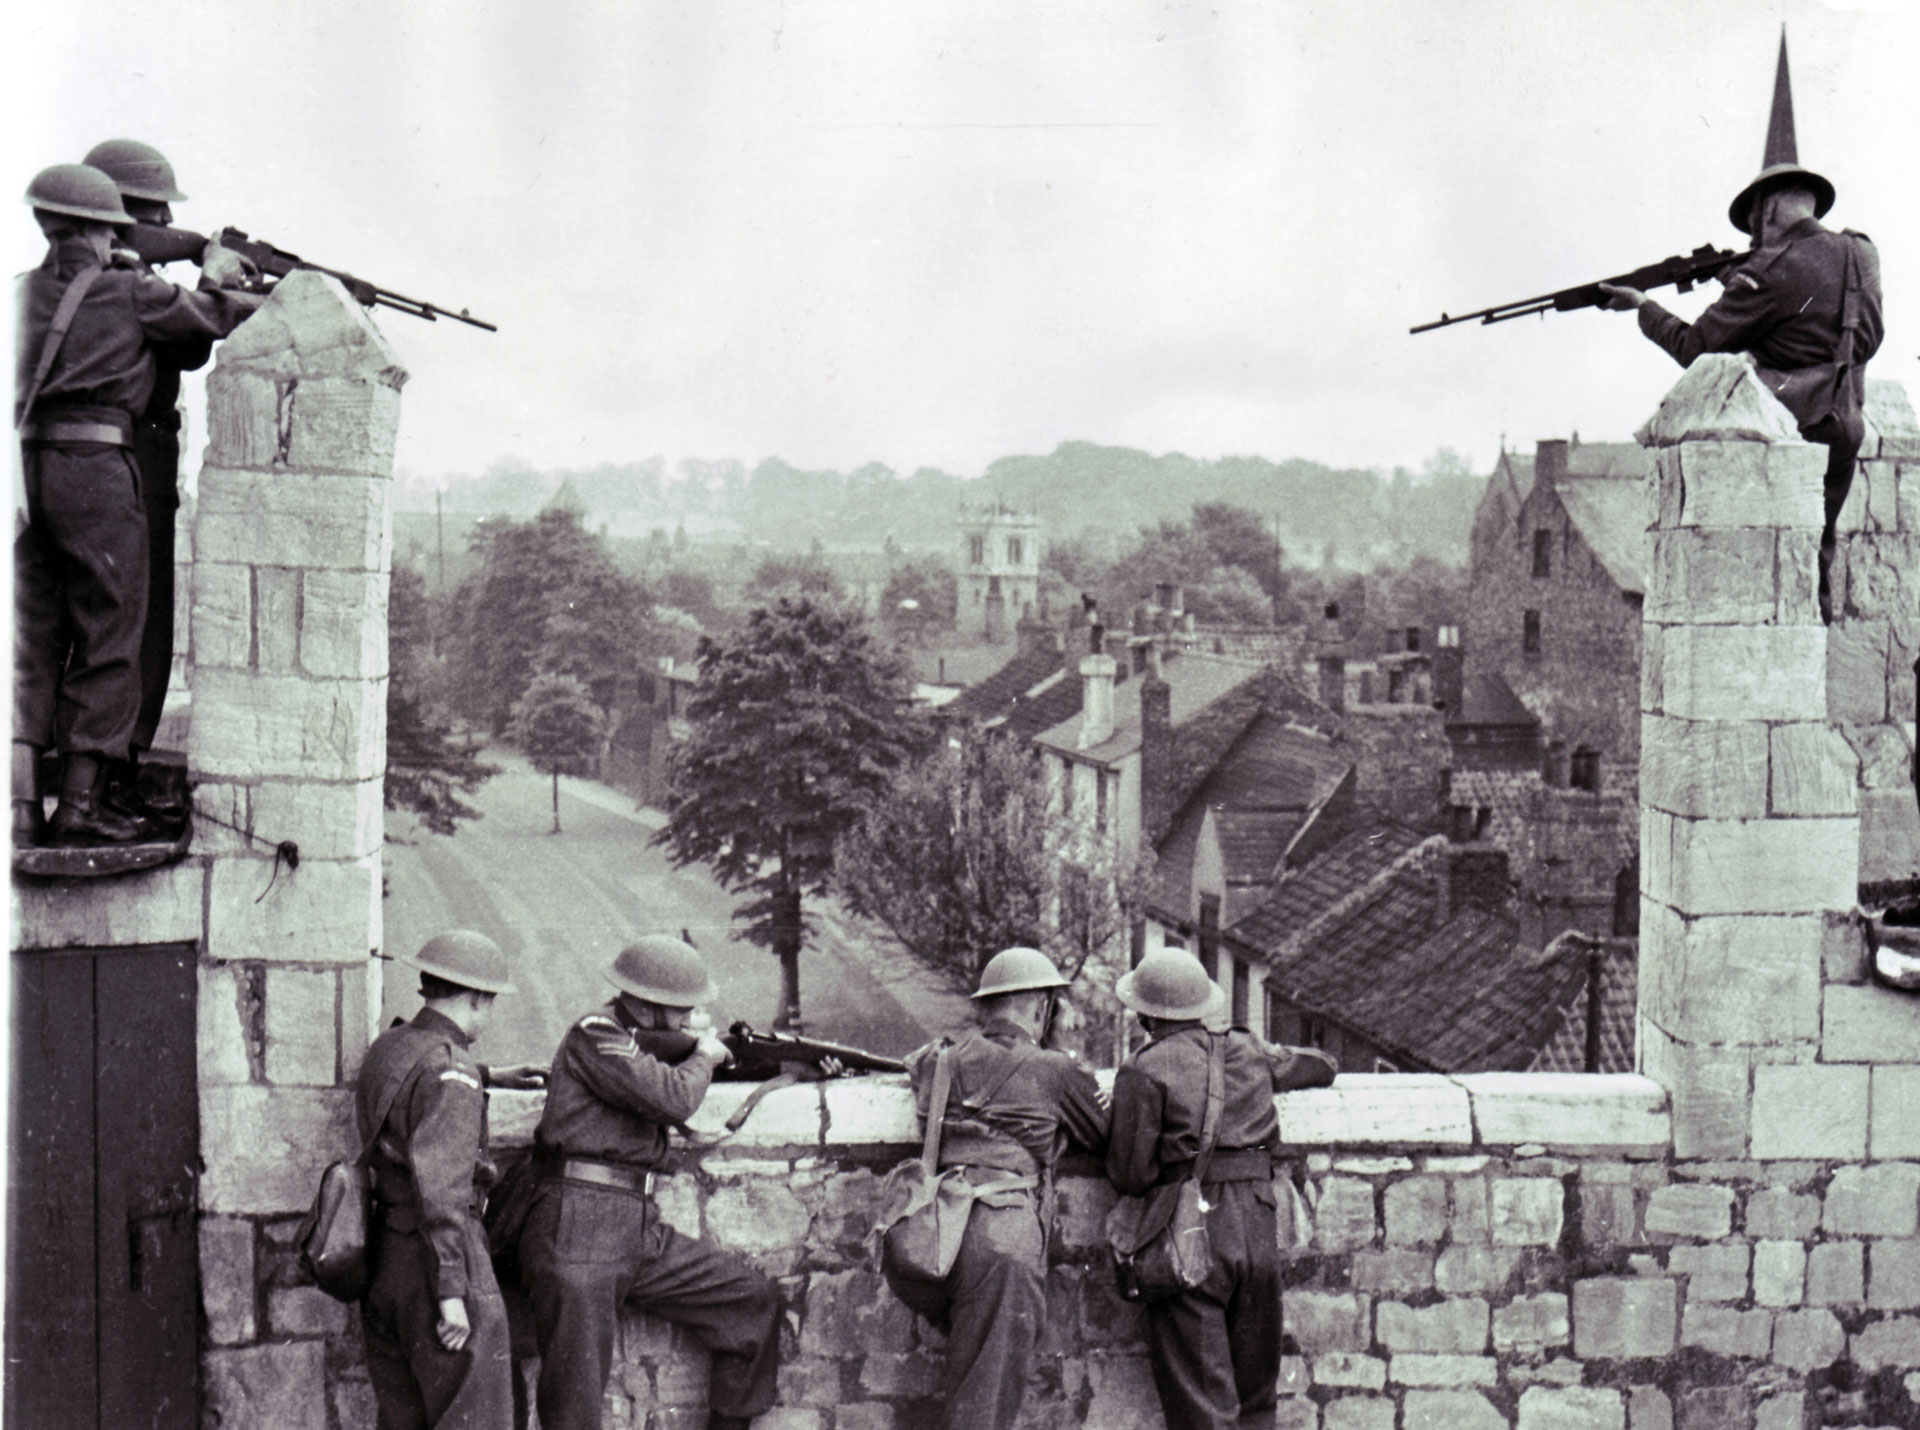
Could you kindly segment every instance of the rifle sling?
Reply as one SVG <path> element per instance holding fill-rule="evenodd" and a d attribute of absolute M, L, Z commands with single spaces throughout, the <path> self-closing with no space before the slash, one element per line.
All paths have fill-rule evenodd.
<path fill-rule="evenodd" d="M 96 264 L 83 269 L 68 283 L 54 312 L 32 377 L 16 408 L 16 430 L 25 425 L 81 303 L 92 285 L 103 270 Z"/>

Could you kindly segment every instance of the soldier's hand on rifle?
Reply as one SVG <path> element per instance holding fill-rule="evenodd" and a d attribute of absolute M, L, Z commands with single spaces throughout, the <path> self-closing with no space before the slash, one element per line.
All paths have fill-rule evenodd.
<path fill-rule="evenodd" d="M 847 1070 L 843 1062 L 837 1057 L 830 1055 L 824 1055 L 817 1065 L 820 1079 L 827 1080 L 844 1076 Z"/>
<path fill-rule="evenodd" d="M 1609 311 L 1627 311 L 1639 308 L 1646 300 L 1646 294 L 1636 289 L 1601 282 L 1598 287 L 1601 292 L 1607 295 L 1608 300 L 1605 306 Z"/>
<path fill-rule="evenodd" d="M 457 1351 L 463 1348 L 469 1338 L 471 1330 L 463 1298 L 441 1298 L 438 1303 L 439 1317 L 435 1330 L 436 1338 L 447 1351 Z"/>
<path fill-rule="evenodd" d="M 216 288 L 231 288 L 244 286 L 258 277 L 258 267 L 240 254 L 222 246 L 217 238 L 208 242 L 201 259 L 202 282 Z"/>
<path fill-rule="evenodd" d="M 709 1030 L 702 1033 L 694 1051 L 695 1055 L 704 1057 L 716 1067 L 723 1066 L 732 1061 L 733 1054 L 723 1041 Z"/>
<path fill-rule="evenodd" d="M 511 1090 L 541 1090 L 547 1085 L 548 1068 L 537 1064 L 524 1063 L 511 1065 L 487 1066 L 485 1070 L 485 1082 L 488 1087 Z"/>

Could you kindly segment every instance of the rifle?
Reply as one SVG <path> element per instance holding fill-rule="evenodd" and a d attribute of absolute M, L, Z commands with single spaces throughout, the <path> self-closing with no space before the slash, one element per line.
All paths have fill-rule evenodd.
<path fill-rule="evenodd" d="M 873 1072 L 904 1073 L 906 1063 L 851 1046 L 778 1032 L 758 1033 L 746 1021 L 735 1021 L 720 1039 L 733 1055 L 732 1061 L 714 1072 L 715 1081 L 755 1081 L 761 1084 L 726 1121 L 727 1133 L 737 1132 L 760 1101 L 773 1092 L 801 1081 L 820 1080 L 826 1077 L 820 1065 L 831 1057 L 848 1073 Z M 636 1031 L 633 1035 L 641 1050 L 672 1065 L 690 1056 L 699 1039 L 692 1033 L 679 1030 Z"/>
<path fill-rule="evenodd" d="M 1643 291 L 1673 284 L 1679 293 L 1689 292 L 1696 283 L 1717 278 L 1748 256 L 1745 252 L 1717 249 L 1705 243 L 1689 254 L 1672 256 L 1621 275 L 1456 316 L 1443 313 L 1439 320 L 1411 328 L 1412 335 L 1478 318 L 1483 325 L 1550 311 L 1562 312 L 1604 305 L 1608 296 L 1600 291 L 1600 283 Z"/>
<path fill-rule="evenodd" d="M 410 298 L 339 269 L 313 263 L 263 241 L 254 240 L 238 228 L 224 228 L 211 239 L 185 229 L 136 223 L 122 243 L 152 267 L 182 260 L 200 261 L 210 242 L 239 254 L 254 265 L 259 276 L 246 285 L 251 291 L 268 292 L 273 282 L 301 268 L 332 274 L 363 306 L 384 306 L 433 322 L 443 316 L 495 333 L 496 325 L 473 317 L 464 309 L 457 313 L 427 301 Z"/>

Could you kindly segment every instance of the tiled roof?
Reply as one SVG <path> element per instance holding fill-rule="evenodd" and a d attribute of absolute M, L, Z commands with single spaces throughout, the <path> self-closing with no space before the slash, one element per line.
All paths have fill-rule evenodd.
<path fill-rule="evenodd" d="M 1263 669 L 1255 664 L 1188 652 L 1166 662 L 1163 673 L 1170 688 L 1170 718 L 1176 729 L 1224 694 L 1257 678 Z M 1094 760 L 1115 761 L 1137 750 L 1140 740 L 1140 691 L 1144 678 L 1134 674 L 1114 688 L 1114 734 L 1093 747 L 1082 747 L 1079 741 L 1082 714 L 1076 673 L 1070 669 L 1068 680 L 1076 686 L 1073 706 L 1066 716 L 1037 736 L 1038 742 L 1056 749 L 1075 752 Z"/>
<path fill-rule="evenodd" d="M 1571 475 L 1556 483 L 1554 488 L 1576 529 L 1622 591 L 1644 593 L 1648 558 L 1647 528 L 1650 515 L 1645 493 L 1643 465 L 1642 470 L 1602 476 Z"/>
<path fill-rule="evenodd" d="M 1539 719 L 1519 700 L 1500 672 L 1468 670 L 1463 679 L 1461 708 L 1457 715 L 1449 715 L 1446 723 L 1450 726 L 1539 726 Z"/>
<path fill-rule="evenodd" d="M 1652 471 L 1653 461 L 1651 453 L 1636 442 L 1583 443 L 1577 441 L 1570 444 L 1567 457 L 1568 474 L 1575 477 L 1628 477 L 1641 480 Z"/>
<path fill-rule="evenodd" d="M 965 689 L 944 707 L 945 713 L 954 718 L 985 720 L 1004 714 L 1016 699 L 1062 668 L 1064 658 L 1059 650 L 1035 650 L 1017 655 L 992 674 Z"/>
<path fill-rule="evenodd" d="M 1623 940 L 1607 942 L 1601 976 L 1602 992 L 1600 1072 L 1633 1072 L 1637 990 L 1637 948 Z M 1581 973 L 1561 1011 L 1562 1020 L 1559 1028 L 1529 1066 L 1529 1071 L 1585 1071 L 1587 1003 L 1585 941 L 1564 936 L 1549 946 L 1548 956 L 1562 956 Z"/>
<path fill-rule="evenodd" d="M 1302 738 L 1315 739 L 1306 730 L 1329 736 L 1338 729 L 1338 718 L 1307 695 L 1297 679 L 1281 667 L 1270 667 L 1200 709 L 1182 723 L 1177 716 L 1170 764 L 1167 811 L 1170 818 L 1189 805 L 1261 713 L 1302 728 Z M 1210 803 L 1231 802 L 1240 785 L 1223 789 Z M 1151 841 L 1162 837 L 1160 829 L 1145 831 Z"/>
<path fill-rule="evenodd" d="M 1228 881 L 1241 883 L 1270 881 L 1289 842 L 1306 822 L 1309 812 L 1302 807 L 1272 810 L 1221 808 L 1214 811 L 1217 835 Z"/>
<path fill-rule="evenodd" d="M 1234 935 L 1255 949 L 1273 949 L 1375 877 L 1382 874 L 1424 841 L 1425 836 L 1410 826 L 1375 816 L 1368 819 L 1302 868 L 1290 872 L 1277 883 L 1269 899 L 1231 927 Z"/>

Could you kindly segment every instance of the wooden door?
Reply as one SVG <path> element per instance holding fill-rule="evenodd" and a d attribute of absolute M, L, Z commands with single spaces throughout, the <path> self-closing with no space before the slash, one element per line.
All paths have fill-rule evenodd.
<path fill-rule="evenodd" d="M 12 1125 L 8 1225 L 6 1424 L 10 1427 L 143 1427 L 147 1430 L 190 1430 L 198 1424 L 197 1120 L 194 951 L 190 945 L 136 949 L 26 952 L 13 955 Z"/>

